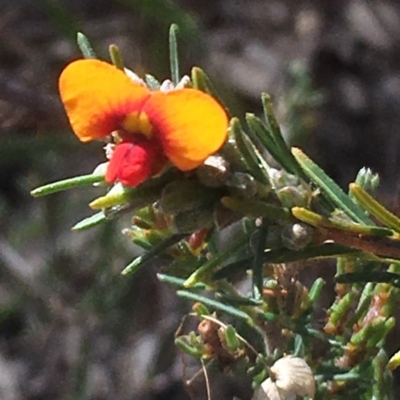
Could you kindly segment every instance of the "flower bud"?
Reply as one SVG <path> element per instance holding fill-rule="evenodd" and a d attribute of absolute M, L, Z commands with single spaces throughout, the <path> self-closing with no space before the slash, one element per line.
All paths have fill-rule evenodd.
<path fill-rule="evenodd" d="M 277 360 L 271 368 L 271 376 L 262 383 L 261 387 L 256 390 L 253 396 L 252 400 L 295 400 L 297 396 L 309 396 L 310 398 L 314 398 L 315 392 L 315 380 L 311 369 L 305 361 L 304 359 L 290 355 Z"/>
<path fill-rule="evenodd" d="M 295 400 L 296 396 L 291 393 L 278 388 L 274 381 L 270 378 L 267 378 L 262 384 L 254 393 L 252 400 Z"/>
<path fill-rule="evenodd" d="M 270 168 L 269 173 L 269 179 L 276 189 L 280 189 L 287 186 L 298 186 L 301 182 L 301 181 L 297 176 L 290 174 L 283 170 L 278 170 L 274 168 Z"/>
<path fill-rule="evenodd" d="M 287 186 L 275 192 L 280 200 L 283 206 L 287 208 L 291 208 L 296 206 L 301 207 L 306 207 L 309 203 L 309 193 L 305 192 L 302 187 L 296 187 Z"/>
<path fill-rule="evenodd" d="M 306 184 L 299 178 L 284 171 L 280 171 L 272 168 L 269 172 L 269 178 L 281 202 L 284 207 L 291 208 L 295 206 L 301 207 L 305 207 L 309 204 L 312 197 L 312 191 L 310 187 Z"/>

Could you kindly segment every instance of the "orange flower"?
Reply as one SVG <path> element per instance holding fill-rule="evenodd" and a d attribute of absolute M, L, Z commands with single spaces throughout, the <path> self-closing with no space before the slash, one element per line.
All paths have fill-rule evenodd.
<path fill-rule="evenodd" d="M 112 65 L 98 60 L 89 59 L 72 62 L 64 69 L 60 77 L 59 86 L 61 97 L 73 130 L 80 140 L 84 142 L 105 137 L 117 130 L 122 140 L 115 148 L 106 175 L 106 181 L 110 183 L 118 181 L 127 186 L 136 186 L 162 169 L 168 159 L 179 169 L 183 171 L 191 170 L 202 164 L 206 158 L 220 149 L 227 137 L 228 120 L 225 111 L 217 101 L 207 94 L 198 90 L 186 88 L 168 92 L 152 91 L 139 83 L 133 81 L 123 72 Z"/>

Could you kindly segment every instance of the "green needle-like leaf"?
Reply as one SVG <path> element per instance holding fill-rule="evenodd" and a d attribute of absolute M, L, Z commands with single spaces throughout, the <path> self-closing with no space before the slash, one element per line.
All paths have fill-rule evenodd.
<path fill-rule="evenodd" d="M 130 275 L 134 273 L 152 259 L 163 252 L 170 247 L 174 245 L 184 238 L 186 236 L 180 234 L 174 235 L 169 237 L 146 252 L 142 255 L 133 260 L 121 273 L 123 275 Z"/>
<path fill-rule="evenodd" d="M 211 279 L 214 281 L 219 280 L 228 279 L 228 280 L 240 274 L 242 274 L 246 271 L 251 269 L 252 263 L 251 265 L 252 259 L 251 257 L 246 257 L 239 260 L 228 264 L 218 270 L 213 274 Z"/>
<path fill-rule="evenodd" d="M 333 228 L 357 234 L 367 235 L 384 236 L 393 236 L 394 232 L 388 228 L 375 226 L 370 226 L 352 222 L 349 222 L 335 217 L 329 218 L 313 212 L 305 208 L 299 207 L 293 207 L 291 210 L 293 215 L 298 219 L 304 222 L 313 226 L 318 227 Z"/>
<path fill-rule="evenodd" d="M 213 256 L 210 260 L 205 263 L 192 274 L 188 277 L 184 284 L 185 288 L 191 287 L 205 278 L 215 269 L 226 260 L 240 250 L 247 244 L 252 232 L 247 233 L 243 234 L 230 245 Z"/>
<path fill-rule="evenodd" d="M 359 272 L 355 272 L 343 274 L 339 275 L 335 277 L 336 282 L 341 283 L 365 283 L 369 282 L 380 283 L 390 283 L 397 287 L 400 287 L 400 274 L 393 273 L 385 271 L 363 271 Z"/>
<path fill-rule="evenodd" d="M 309 298 L 308 307 L 312 307 L 319 298 L 321 294 L 323 288 L 326 282 L 321 278 L 317 278 L 310 289 L 309 294 Z"/>
<path fill-rule="evenodd" d="M 136 188 L 133 189 L 124 187 L 118 184 L 113 187 L 106 195 L 99 197 L 92 201 L 89 205 L 93 210 L 98 210 L 102 209 L 109 208 L 127 203 L 132 199 L 133 193 Z"/>
<path fill-rule="evenodd" d="M 227 294 L 217 292 L 214 297 L 219 301 L 230 304 L 230 305 L 235 306 L 259 306 L 263 304 L 263 300 L 257 300 L 253 298 L 238 296 Z"/>
<path fill-rule="evenodd" d="M 300 250 L 290 250 L 285 248 L 268 250 L 263 253 L 262 257 L 263 263 L 267 262 L 273 264 L 306 260 L 315 259 L 334 258 L 341 255 L 356 255 L 361 252 L 358 250 L 350 248 L 334 243 L 326 243 L 319 246 L 310 246 Z M 228 279 L 239 274 L 249 270 L 252 268 L 252 257 L 244 257 L 244 258 L 228 264 L 216 271 L 212 276 L 212 280 Z M 386 262 L 391 262 L 391 260 Z"/>
<path fill-rule="evenodd" d="M 363 210 L 354 202 L 351 199 L 328 175 L 298 148 L 293 148 L 292 152 L 294 156 L 307 176 L 320 188 L 324 195 L 334 203 L 338 208 L 342 210 L 355 221 L 361 223 L 368 225 L 375 225 L 371 219 L 367 217 Z"/>
<path fill-rule="evenodd" d="M 225 109 L 230 116 L 229 111 L 222 99 L 219 95 L 211 81 L 206 74 L 201 68 L 197 67 L 193 67 L 191 73 L 191 77 L 193 88 L 203 91 L 209 94 L 219 101 L 219 102 Z"/>
<path fill-rule="evenodd" d="M 265 248 L 265 244 L 268 232 L 267 221 L 263 219 L 260 228 L 254 233 L 252 239 L 253 243 L 253 256 L 254 256 L 252 264 L 253 282 L 252 281 L 253 291 L 253 295 L 256 300 L 262 299 L 263 287 L 263 253 Z"/>
<path fill-rule="evenodd" d="M 288 164 L 286 158 L 282 154 L 280 150 L 276 144 L 273 136 L 267 128 L 260 119 L 253 114 L 247 113 L 246 116 L 246 121 L 249 128 L 249 136 L 252 140 L 253 143 L 261 153 L 266 150 L 270 153 L 273 158 L 287 171 L 290 173 L 294 173 L 292 165 L 289 162 Z"/>
<path fill-rule="evenodd" d="M 169 32 L 169 44 L 170 58 L 171 78 L 174 85 L 178 84 L 180 80 L 179 63 L 178 51 L 177 38 L 177 34 L 179 31 L 179 27 L 175 24 L 171 24 Z"/>
<path fill-rule="evenodd" d="M 96 59 L 97 57 L 88 39 L 83 33 L 79 32 L 77 34 L 77 43 L 80 50 L 84 58 L 89 59 Z"/>
<path fill-rule="evenodd" d="M 281 164 L 287 171 L 300 177 L 304 179 L 305 177 L 302 170 L 298 164 L 296 160 L 292 154 L 289 147 L 286 143 L 281 132 L 281 130 L 275 116 L 273 105 L 270 95 L 266 93 L 262 93 L 261 97 L 263 106 L 264 114 L 270 135 L 274 141 L 277 149 L 280 155 L 278 160 Z"/>
<path fill-rule="evenodd" d="M 71 189 L 78 187 L 91 185 L 95 183 L 99 183 L 104 182 L 104 176 L 100 175 L 95 175 L 91 174 L 89 175 L 85 175 L 72 178 L 48 184 L 40 187 L 31 191 L 31 195 L 34 197 L 38 197 L 47 195 Z"/>
<path fill-rule="evenodd" d="M 340 255 L 350 255 L 360 253 L 360 251 L 353 249 L 340 245 L 333 243 L 326 243 L 319 246 L 311 246 L 301 250 L 294 250 L 282 249 L 270 250 L 265 252 L 263 258 L 264 262 L 273 263 L 284 263 L 304 260 L 313 259 L 334 258 Z"/>
<path fill-rule="evenodd" d="M 119 49 L 115 44 L 111 44 L 109 47 L 109 52 L 111 60 L 114 66 L 123 71 L 124 71 L 124 64 L 122 56 Z"/>
<path fill-rule="evenodd" d="M 171 284 L 171 285 L 179 287 L 184 288 L 184 285 L 185 279 L 175 277 L 170 275 L 158 273 L 157 277 L 160 281 L 161 282 Z M 206 285 L 202 283 L 199 283 L 195 285 L 190 289 L 202 289 L 202 290 L 206 289 Z"/>
<path fill-rule="evenodd" d="M 269 183 L 268 179 L 265 173 L 260 166 L 259 157 L 255 152 L 254 147 L 242 129 L 240 122 L 238 118 L 232 118 L 230 125 L 230 128 L 235 138 L 238 148 L 244 159 L 249 169 L 253 175 L 255 179 L 262 183 L 267 184 Z"/>
<path fill-rule="evenodd" d="M 106 221 L 107 221 L 107 217 L 105 215 L 103 211 L 101 211 L 81 221 L 74 225 L 71 229 L 74 231 L 81 231 L 86 230 L 101 224 Z"/>
<path fill-rule="evenodd" d="M 180 297 L 188 299 L 192 301 L 199 302 L 209 307 L 223 312 L 232 316 L 243 320 L 247 322 L 252 325 L 252 318 L 246 313 L 242 311 L 235 307 L 227 305 L 218 301 L 214 300 L 208 298 L 189 291 L 183 290 L 178 290 L 176 294 Z"/>
<path fill-rule="evenodd" d="M 388 210 L 360 186 L 352 182 L 349 187 L 351 193 L 357 201 L 362 207 L 386 226 L 400 233 L 400 219 L 395 215 Z"/>

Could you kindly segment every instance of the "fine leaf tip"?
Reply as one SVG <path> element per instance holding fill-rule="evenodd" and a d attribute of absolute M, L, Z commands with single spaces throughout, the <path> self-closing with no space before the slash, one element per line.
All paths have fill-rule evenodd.
<path fill-rule="evenodd" d="M 193 274 L 187 278 L 186 281 L 183 282 L 183 287 L 188 288 L 193 287 L 197 282 L 196 276 Z"/>
<path fill-rule="evenodd" d="M 41 188 L 38 188 L 34 189 L 30 191 L 30 195 L 33 197 L 38 197 L 40 196 L 39 192 L 40 193 L 38 189 L 39 189 Z"/>
<path fill-rule="evenodd" d="M 302 152 L 299 148 L 295 147 L 293 147 L 292 146 L 291 151 L 294 156 L 301 155 L 302 153 Z"/>
<path fill-rule="evenodd" d="M 179 27 L 176 23 L 172 23 L 170 27 L 170 32 L 176 33 L 175 34 L 179 32 Z"/>

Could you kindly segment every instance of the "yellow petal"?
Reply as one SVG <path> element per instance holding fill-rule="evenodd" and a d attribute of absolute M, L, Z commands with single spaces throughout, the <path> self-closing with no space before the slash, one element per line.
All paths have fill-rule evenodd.
<path fill-rule="evenodd" d="M 133 81 L 123 72 L 114 66 L 102 61 L 91 59 L 74 61 L 66 67 L 61 74 L 59 81 L 59 89 L 66 112 L 73 130 L 80 140 L 84 142 L 105 137 L 113 131 L 121 128 L 124 119 L 127 114 L 140 110 L 150 95 L 150 91 L 145 87 Z"/>
<path fill-rule="evenodd" d="M 184 171 L 193 169 L 203 163 L 205 159 L 220 149 L 227 138 L 228 119 L 224 109 L 214 98 L 203 92 L 193 89 L 182 89 L 168 92 L 154 92 L 144 106 L 143 110 L 149 118 L 154 129 L 154 134 L 158 135 L 165 153 L 175 166 Z"/>

